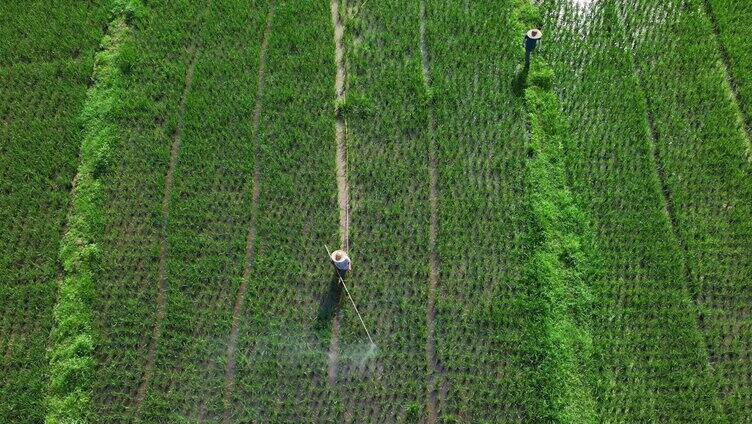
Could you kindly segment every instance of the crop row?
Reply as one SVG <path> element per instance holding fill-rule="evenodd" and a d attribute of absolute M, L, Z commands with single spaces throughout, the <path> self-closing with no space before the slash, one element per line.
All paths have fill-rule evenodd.
<path fill-rule="evenodd" d="M 752 17 L 752 3 L 729 0 L 703 0 L 714 31 L 720 45 L 721 58 L 729 69 L 727 69 L 732 87 L 738 97 L 736 100 L 739 104 L 742 120 L 747 132 L 746 137 L 749 145 L 752 134 L 752 121 L 751 117 L 752 93 L 752 32 L 749 22 Z M 752 160 L 752 146 L 748 145 L 748 155 Z"/>
<path fill-rule="evenodd" d="M 309 416 L 324 422 L 334 422 L 341 412 L 335 388 L 327 383 L 327 356 L 332 315 L 330 286 L 335 283 L 324 245 L 335 248 L 338 239 L 335 173 L 334 64 L 334 45 L 329 2 L 307 1 L 273 1 L 260 10 L 260 15 L 270 20 L 262 88 L 259 92 L 260 112 L 257 131 L 249 136 L 254 146 L 259 175 L 256 235 L 249 285 L 239 324 L 236 384 L 228 409 L 231 422 L 293 422 Z"/>
<path fill-rule="evenodd" d="M 129 106 L 117 119 L 123 134 L 117 152 L 119 162 L 108 183 L 108 230 L 103 244 L 106 258 L 103 289 L 97 300 L 97 328 L 102 338 L 98 353 L 97 405 L 102 422 L 120 422 L 138 417 L 147 422 L 165 420 L 194 420 L 203 413 L 210 417 L 220 414 L 226 344 L 230 333 L 229 323 L 243 259 L 244 244 L 249 218 L 249 183 L 253 161 L 250 151 L 250 118 L 255 92 L 257 46 L 263 29 L 263 4 L 232 1 L 212 3 L 211 7 L 193 2 L 150 4 L 150 12 L 139 20 L 130 54 L 129 93 L 121 100 Z M 167 173 L 171 166 L 173 183 L 167 184 Z"/>
<path fill-rule="evenodd" d="M 6 2 L 0 6 L 0 137 L 0 222 L 4 223 L 0 239 L 0 367 L 3 377 L 0 382 L 0 422 L 38 422 L 43 419 L 45 391 L 49 376 L 46 351 L 53 322 L 52 315 L 60 269 L 57 265 L 58 252 L 81 143 L 78 120 L 92 71 L 94 51 L 101 39 L 109 8 L 103 4 L 89 5 L 87 20 L 75 22 L 79 36 L 66 37 L 65 48 L 78 52 L 49 58 L 39 52 L 61 47 L 62 43 L 52 37 L 43 38 L 40 34 L 63 33 L 72 25 L 66 18 L 66 5 L 33 4 Z"/>
<path fill-rule="evenodd" d="M 595 313 L 603 331 L 595 339 L 602 370 L 613 381 L 598 389 L 600 412 L 636 420 L 719 420 L 719 403 L 735 386 L 740 389 L 727 400 L 726 417 L 734 421 L 745 409 L 744 371 L 750 362 L 744 358 L 744 333 L 750 324 L 743 317 L 748 256 L 742 253 L 750 230 L 742 217 L 749 212 L 742 206 L 727 216 L 723 204 L 743 204 L 749 193 L 741 182 L 748 169 L 744 162 L 744 142 L 735 119 L 719 119 L 734 115 L 733 104 L 723 93 L 723 75 L 713 44 L 709 24 L 698 4 L 681 7 L 676 3 L 606 2 L 580 13 L 561 2 L 549 11 L 549 23 L 557 21 L 555 38 L 546 49 L 563 72 L 558 72 L 562 94 L 577 138 L 567 152 L 571 177 L 582 204 L 587 205 L 599 226 L 598 242 L 604 253 L 606 276 L 620 282 L 600 287 L 603 308 Z M 732 349 L 716 354 L 720 340 L 731 341 Z M 603 80 L 621 83 L 604 86 Z M 637 366 L 623 370 L 632 361 Z"/>
<path fill-rule="evenodd" d="M 438 249 L 440 269 L 436 302 L 436 354 L 445 370 L 446 392 L 442 413 L 443 419 L 464 422 L 524 421 L 530 419 L 527 408 L 537 396 L 532 384 L 535 372 L 535 361 L 530 355 L 537 347 L 529 332 L 533 329 L 529 316 L 533 291 L 524 279 L 530 228 L 527 221 L 528 187 L 525 182 L 527 139 L 525 102 L 515 84 L 515 69 L 519 65 L 522 34 L 514 32 L 518 25 L 513 19 L 513 2 L 427 2 L 427 39 L 431 67 L 433 110 L 436 122 L 435 138 L 438 149 Z"/>
<path fill-rule="evenodd" d="M 593 334 L 597 383 L 595 390 L 599 415 L 602 420 L 619 421 L 713 420 L 716 412 L 705 356 L 693 309 L 686 291 L 682 253 L 672 229 L 653 152 L 654 142 L 645 102 L 631 55 L 622 49 L 628 44 L 614 2 L 601 3 L 599 7 L 579 14 L 559 3 L 562 13 L 547 45 L 546 55 L 556 67 L 557 78 L 574 136 L 565 149 L 567 166 L 574 191 L 580 203 L 596 223 L 596 240 L 603 262 L 603 270 L 593 287 L 595 300 Z M 559 9 L 549 9 L 549 23 L 554 20 Z M 580 56 L 572 57 L 571 51 L 582 51 Z M 581 33 L 589 34 L 583 43 Z M 604 87 L 603 80 L 613 81 Z"/>
<path fill-rule="evenodd" d="M 74 0 L 63 0 L 51 5 L 45 2 L 4 2 L 0 7 L 0 66 L 4 67 L 18 63 L 30 64 L 44 62 L 79 60 L 87 62 L 91 59 L 92 50 L 98 46 L 111 14 L 113 0 L 97 0 L 85 3 Z"/>
<path fill-rule="evenodd" d="M 154 325 L 158 284 L 159 238 L 162 225 L 160 208 L 173 133 L 178 126 L 179 116 L 178 105 L 184 89 L 187 70 L 192 57 L 189 51 L 193 35 L 184 29 L 196 27 L 200 8 L 187 2 L 151 2 L 147 10 L 132 23 L 132 40 L 122 54 L 123 66 L 128 70 L 123 77 L 124 94 L 118 98 L 123 108 L 113 117 L 119 130 L 117 143 L 113 146 L 113 168 L 104 181 L 106 189 L 103 239 L 101 243 L 102 255 L 102 269 L 94 302 L 94 322 L 97 341 L 95 350 L 96 372 L 94 381 L 95 413 L 99 422 L 122 422 L 134 420 L 137 408 L 135 402 L 137 390 L 144 379 L 147 352 Z"/>
<path fill-rule="evenodd" d="M 661 2 L 645 0 L 635 3 L 635 10 L 627 15 L 627 30 L 633 33 L 644 27 L 645 38 L 635 41 L 634 55 L 655 127 L 657 155 L 664 169 L 666 187 L 680 242 L 686 255 L 689 289 L 699 313 L 698 318 L 707 345 L 708 359 L 726 417 L 732 422 L 739 422 L 752 411 L 752 363 L 749 355 L 752 339 L 752 321 L 749 314 L 752 295 L 752 188 L 749 182 L 752 171 L 747 154 L 748 144 L 738 118 L 736 106 L 729 97 L 721 58 L 713 35 L 711 22 L 699 0 Z M 655 10 L 665 11 L 666 18 L 655 23 Z M 675 34 L 667 41 L 663 36 L 667 33 Z"/>
<path fill-rule="evenodd" d="M 169 209 L 165 226 L 166 248 L 165 291 L 165 313 L 160 337 L 157 341 L 154 375 L 143 406 L 143 419 L 147 422 L 159 422 L 167 418 L 171 422 L 206 420 L 215 421 L 223 412 L 222 397 L 225 375 L 226 353 L 234 302 L 243 267 L 246 236 L 250 220 L 251 189 L 254 161 L 252 153 L 252 113 L 256 91 L 258 52 L 263 33 L 266 0 L 245 2 L 217 1 L 202 11 L 198 19 L 199 30 L 194 33 L 191 48 L 195 56 L 195 70 L 188 72 L 185 93 L 180 107 L 184 124 L 172 140 L 180 144 L 173 175 L 174 183 L 168 198 Z M 225 20 L 232 15 L 238 20 Z"/>
<path fill-rule="evenodd" d="M 354 259 L 354 270 L 349 282 L 351 290 L 377 345 L 374 355 L 369 356 L 367 339 L 351 307 L 342 307 L 341 370 L 337 380 L 349 422 L 415 420 L 426 414 L 426 384 L 433 371 L 426 358 L 427 297 L 429 281 L 429 124 L 426 112 L 426 90 L 421 75 L 420 2 L 383 1 L 347 10 L 346 29 L 347 97 L 344 113 L 347 124 L 348 161 L 351 195 L 351 248 Z"/>

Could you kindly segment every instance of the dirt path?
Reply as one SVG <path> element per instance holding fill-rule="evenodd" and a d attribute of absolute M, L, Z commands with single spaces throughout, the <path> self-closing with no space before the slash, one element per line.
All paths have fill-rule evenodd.
<path fill-rule="evenodd" d="M 258 205 L 260 193 L 260 147 L 259 129 L 262 107 L 266 62 L 266 55 L 272 28 L 272 23 L 276 1 L 271 1 L 266 19 L 266 26 L 259 52 L 259 64 L 257 82 L 257 89 L 254 112 L 252 120 L 252 133 L 251 138 L 255 141 L 254 150 L 254 168 L 252 184 L 251 219 L 249 225 L 247 238 L 243 273 L 232 312 L 232 322 L 226 355 L 227 359 L 224 398 L 225 409 L 223 419 L 223 423 L 229 423 L 231 419 L 231 403 L 235 384 L 236 368 L 236 354 L 240 320 L 255 257 L 256 226 L 258 215 Z"/>
<path fill-rule="evenodd" d="M 428 114 L 429 156 L 429 188 L 430 218 L 428 247 L 430 252 L 429 263 L 429 281 L 426 313 L 427 329 L 426 356 L 430 377 L 427 388 L 428 423 L 436 423 L 438 419 L 439 399 L 444 403 L 447 393 L 447 382 L 443 368 L 440 364 L 436 354 L 435 341 L 435 311 L 436 293 L 438 284 L 439 266 L 436 244 L 438 229 L 438 199 L 437 150 L 435 135 L 435 118 L 431 110 Z M 423 79 L 427 89 L 431 86 L 430 64 L 426 34 L 426 0 L 421 0 L 420 7 L 420 44 Z"/>
<path fill-rule="evenodd" d="M 749 111 L 743 109 L 739 100 L 738 86 L 732 72 L 731 61 L 728 52 L 722 42 L 720 35 L 719 23 L 717 17 L 713 11 L 711 6 L 709 0 L 703 0 L 705 12 L 711 23 L 712 30 L 717 47 L 723 63 L 723 69 L 726 82 L 728 86 L 735 109 L 737 112 L 737 119 L 743 131 L 743 135 L 747 143 L 747 159 L 752 162 L 752 120 L 749 115 Z"/>
<path fill-rule="evenodd" d="M 339 108 L 336 112 L 335 123 L 336 158 L 336 175 L 338 191 L 338 199 L 340 222 L 340 234 L 341 248 L 349 253 L 349 187 L 347 179 L 347 161 L 345 133 L 346 129 L 344 115 Z M 336 69 L 335 90 L 336 102 L 343 102 L 346 96 L 345 78 L 344 45 L 344 28 L 340 14 L 340 0 L 331 0 L 331 14 L 334 31 Z M 333 319 L 329 356 L 328 379 L 330 384 L 334 384 L 336 380 L 337 368 L 338 344 L 340 329 L 341 313 L 338 308 Z"/>
<path fill-rule="evenodd" d="M 172 138 L 172 144 L 169 164 L 165 180 L 165 184 L 161 209 L 162 221 L 161 225 L 159 267 L 158 272 L 158 281 L 157 308 L 155 322 L 142 379 L 137 391 L 135 402 L 136 411 L 139 416 L 141 408 L 152 377 L 153 377 L 157 346 L 161 337 L 162 329 L 162 322 L 166 314 L 167 293 L 168 289 L 166 274 L 167 244 L 167 232 L 169 213 L 169 205 L 172 192 L 174 171 L 178 161 L 183 131 L 184 130 L 187 99 L 192 87 L 196 65 L 199 56 L 196 46 L 190 48 L 191 61 L 186 74 L 185 84 L 178 111 L 178 124 Z"/>

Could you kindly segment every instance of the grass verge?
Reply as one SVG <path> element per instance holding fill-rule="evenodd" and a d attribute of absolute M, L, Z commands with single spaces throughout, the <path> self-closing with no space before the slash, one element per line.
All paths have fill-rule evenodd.
<path fill-rule="evenodd" d="M 526 171 L 526 183 L 530 187 L 529 204 L 532 221 L 532 252 L 524 277 L 537 293 L 532 305 L 537 313 L 534 319 L 540 321 L 540 326 L 532 326 L 535 357 L 540 360 L 536 381 L 542 395 L 534 401 L 529 412 L 530 418 L 563 423 L 593 423 L 597 421 L 594 397 L 591 391 L 593 345 L 591 331 L 592 295 L 589 285 L 589 274 L 592 270 L 592 247 L 588 243 L 586 218 L 576 205 L 567 184 L 563 151 L 564 140 L 569 136 L 566 122 L 561 113 L 556 95 L 552 91 L 553 70 L 540 58 L 536 58 L 530 70 L 520 70 L 525 85 L 524 94 L 530 133 L 530 141 Z M 517 32 L 522 35 L 526 29 L 539 26 L 540 15 L 537 9 L 525 1 L 519 1 L 516 6 Z"/>
<path fill-rule="evenodd" d="M 133 1 L 116 6 L 108 33 L 102 41 L 102 49 L 96 56 L 94 80 L 82 113 L 84 136 L 81 148 L 81 157 L 72 198 L 72 209 L 68 218 L 68 229 L 62 240 L 59 257 L 64 269 L 64 277 L 59 287 L 58 300 L 54 310 L 55 325 L 50 354 L 50 380 L 48 388 L 46 423 L 87 422 L 92 418 L 91 391 L 94 362 L 93 355 L 95 339 L 92 330 L 91 302 L 99 265 L 100 251 L 97 244 L 103 230 L 103 190 L 100 178 L 110 169 L 110 148 L 117 138 L 117 129 L 112 120 L 118 106 L 118 99 L 121 94 L 122 74 L 127 71 L 128 61 L 121 53 L 129 37 L 129 22 L 141 8 L 138 2 Z"/>

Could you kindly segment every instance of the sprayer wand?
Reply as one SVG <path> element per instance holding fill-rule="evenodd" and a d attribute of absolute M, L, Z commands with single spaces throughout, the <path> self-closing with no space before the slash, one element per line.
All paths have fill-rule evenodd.
<path fill-rule="evenodd" d="M 343 286 L 353 306 L 368 337 L 371 344 L 375 346 L 375 345 L 360 313 L 342 277 L 338 271 L 337 273 L 339 281 Z M 331 254 L 327 246 L 325 245 L 326 250 L 329 257 L 331 258 Z"/>

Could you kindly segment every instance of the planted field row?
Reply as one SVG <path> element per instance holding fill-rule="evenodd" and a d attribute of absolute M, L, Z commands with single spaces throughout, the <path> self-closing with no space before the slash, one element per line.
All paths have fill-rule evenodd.
<path fill-rule="evenodd" d="M 160 237 L 163 226 L 161 207 L 173 136 L 181 120 L 179 104 L 185 91 L 188 69 L 194 57 L 191 47 L 194 41 L 194 32 L 185 30 L 196 26 L 205 7 L 187 2 L 152 3 L 133 25 L 132 43 L 125 54 L 128 72 L 125 77 L 126 94 L 120 100 L 126 107 L 115 117 L 119 133 L 118 143 L 113 148 L 115 161 L 112 172 L 106 176 L 105 227 L 102 244 L 103 262 L 97 294 L 94 299 L 94 319 L 98 340 L 95 353 L 97 369 L 94 385 L 95 412 L 100 422 L 120 422 L 133 420 L 138 411 L 137 392 L 145 379 L 147 359 L 155 322 L 159 282 Z"/>
<path fill-rule="evenodd" d="M 747 143 L 736 116 L 736 105 L 730 100 L 709 19 L 698 0 L 668 2 L 646 1 L 637 2 L 634 12 L 627 15 L 627 31 L 634 33 L 642 28 L 649 28 L 644 39 L 635 43 L 634 54 L 650 112 L 654 118 L 657 154 L 666 175 L 665 182 L 671 207 L 674 212 L 679 241 L 685 252 L 689 277 L 688 286 L 697 308 L 699 323 L 704 335 L 709 362 L 725 416 L 731 422 L 738 422 L 752 412 L 752 379 L 751 368 L 752 319 L 749 314 L 752 297 L 752 189 L 749 183 L 752 171 L 747 155 Z M 650 17 L 657 10 L 665 11 L 668 18 L 657 23 Z M 663 34 L 667 32 L 676 33 L 667 50 Z"/>
<path fill-rule="evenodd" d="M 120 145 L 121 161 L 110 182 L 110 227 L 105 245 L 109 254 L 107 290 L 99 300 L 99 323 L 105 341 L 99 354 L 102 387 L 97 388 L 101 416 L 108 421 L 132 420 L 136 416 L 145 421 L 214 419 L 222 414 L 225 356 L 235 294 L 241 274 L 249 218 L 250 186 L 253 157 L 251 153 L 251 116 L 256 90 L 258 48 L 263 31 L 266 2 L 228 2 L 206 4 L 153 4 L 135 36 L 129 104 L 137 105 L 120 118 L 126 142 Z"/>
<path fill-rule="evenodd" d="M 529 226 L 526 215 L 528 190 L 524 181 L 527 138 L 524 100 L 515 86 L 515 68 L 520 62 L 521 35 L 514 33 L 513 2 L 427 2 L 427 38 L 431 69 L 432 112 L 437 123 L 435 133 L 438 150 L 438 251 L 440 268 L 436 298 L 436 347 L 438 358 L 445 371 L 445 392 L 441 416 L 461 422 L 523 421 L 529 418 L 527 408 L 537 395 L 532 388 L 533 364 L 529 355 L 536 346 L 529 333 L 532 323 L 527 320 L 531 290 L 523 280 Z"/>
<path fill-rule="evenodd" d="M 420 8 L 418 2 L 383 1 L 361 8 L 354 6 L 341 12 L 346 15 L 347 99 L 343 109 L 347 127 L 348 164 L 351 194 L 351 214 L 350 235 L 354 269 L 349 281 L 351 290 L 377 345 L 371 350 L 353 309 L 343 302 L 339 370 L 337 383 L 347 422 L 415 420 L 426 413 L 426 382 L 434 370 L 430 369 L 426 357 L 426 313 L 429 266 L 429 175 L 428 166 L 429 124 L 425 106 L 426 92 L 421 73 Z"/>
<path fill-rule="evenodd" d="M 334 44 L 329 2 L 307 1 L 272 1 L 262 14 L 270 19 L 263 90 L 259 91 L 260 121 L 253 143 L 257 144 L 258 184 L 258 211 L 255 230 L 256 240 L 245 307 L 241 311 L 237 344 L 237 369 L 235 387 L 228 405 L 229 422 L 292 422 L 304 417 L 314 417 L 323 422 L 334 422 L 344 410 L 336 400 L 335 388 L 327 383 L 327 356 L 332 315 L 331 286 L 336 285 L 324 245 L 337 246 L 337 209 L 335 172 L 334 65 Z"/>
<path fill-rule="evenodd" d="M 723 75 L 713 49 L 710 28 L 698 5 L 682 8 L 676 4 L 603 2 L 593 9 L 578 10 L 561 2 L 548 8 L 548 24 L 555 29 L 554 40 L 546 45 L 550 62 L 561 67 L 558 73 L 562 96 L 576 137 L 567 150 L 570 174 L 578 196 L 598 223 L 598 244 L 603 248 L 606 284 L 599 283 L 603 308 L 596 312 L 596 347 L 601 350 L 601 373 L 606 373 L 605 385 L 598 390 L 600 411 L 630 420 L 720 420 L 719 397 L 727 406 L 724 414 L 734 422 L 744 410 L 744 371 L 730 377 L 724 369 L 742 370 L 750 364 L 743 354 L 749 320 L 738 313 L 746 306 L 744 277 L 749 256 L 742 253 L 749 233 L 744 207 L 724 211 L 723 204 L 742 204 L 749 195 L 741 180 L 749 173 L 744 162 L 744 140 L 734 119 L 733 102 L 724 94 Z M 719 357 L 717 343 L 731 343 Z M 699 317 L 691 299 L 699 301 Z M 714 294 L 723 292 L 723 303 Z M 637 366 L 623 369 L 631 361 Z M 604 87 L 603 80 L 615 82 Z M 731 364 L 724 368 L 722 358 Z"/>
<path fill-rule="evenodd" d="M 52 4 L 43 1 L 5 2 L 0 6 L 0 67 L 18 64 L 75 60 L 89 61 L 94 50 L 99 44 L 112 14 L 113 0 L 95 0 L 86 3 L 73 0 L 64 0 Z"/>
<path fill-rule="evenodd" d="M 43 38 L 40 34 L 68 33 L 71 25 L 66 16 L 69 5 L 40 3 L 36 4 L 6 2 L 0 8 L 0 144 L 0 221 L 4 224 L 0 239 L 0 372 L 3 376 L 0 382 L 0 422 L 38 422 L 43 420 L 45 391 L 49 378 L 47 350 L 53 322 L 52 310 L 57 294 L 56 281 L 59 275 L 58 253 L 81 143 L 78 121 L 92 72 L 93 53 L 102 37 L 109 7 L 104 4 L 90 5 L 87 11 L 80 7 L 75 9 L 87 18 L 76 23 L 78 34 L 60 42 L 52 37 Z M 54 47 L 75 51 L 56 56 L 44 54 Z"/>
<path fill-rule="evenodd" d="M 548 9 L 548 25 L 556 18 L 559 23 L 547 46 L 546 56 L 554 66 L 574 138 L 565 148 L 567 167 L 576 197 L 596 223 L 596 239 L 603 261 L 603 272 L 594 283 L 595 308 L 593 332 L 597 381 L 595 391 L 600 418 L 622 422 L 678 419 L 707 411 L 694 419 L 714 418 L 713 389 L 709 382 L 701 338 L 685 286 L 682 254 L 672 229 L 653 152 L 653 140 L 645 103 L 630 55 L 620 48 L 627 43 L 614 3 L 605 3 L 584 15 L 560 2 L 557 8 Z M 583 52 L 581 56 L 570 57 L 575 47 Z M 579 37 L 581 33 L 591 34 L 583 44 Z M 611 85 L 603 86 L 602 79 L 613 81 Z M 685 375 L 676 369 L 689 370 Z"/>
<path fill-rule="evenodd" d="M 752 34 L 749 23 L 752 18 L 752 3 L 729 0 L 703 0 L 715 36 L 719 44 L 721 58 L 728 74 L 729 83 L 735 97 L 734 100 L 740 110 L 741 125 L 746 128 L 748 145 L 752 136 L 752 118 L 750 107 L 752 107 Z M 748 155 L 752 160 L 752 146 L 748 146 Z"/>
<path fill-rule="evenodd" d="M 259 47 L 264 33 L 266 1 L 217 1 L 203 11 L 199 21 L 202 29 L 195 33 L 193 43 L 197 57 L 192 83 L 185 107 L 184 126 L 181 130 L 166 225 L 166 288 L 164 321 L 156 323 L 163 328 L 157 345 L 153 379 L 143 406 L 143 417 L 148 422 L 158 422 L 170 416 L 170 421 L 216 421 L 224 411 L 222 401 L 225 378 L 226 348 L 230 334 L 233 306 L 243 267 L 247 229 L 250 221 L 252 179 L 254 162 L 252 151 L 252 114 L 256 93 Z M 225 16 L 237 16 L 238 21 L 227 21 Z"/>

